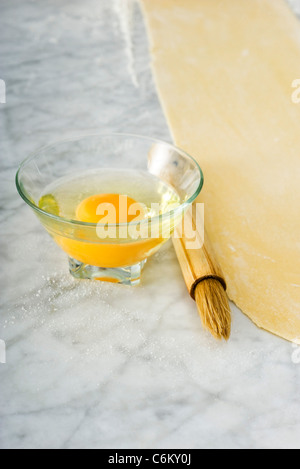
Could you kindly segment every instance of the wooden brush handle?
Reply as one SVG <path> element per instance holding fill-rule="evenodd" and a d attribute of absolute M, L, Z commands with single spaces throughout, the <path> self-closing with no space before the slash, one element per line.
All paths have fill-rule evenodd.
<path fill-rule="evenodd" d="M 203 246 L 196 249 L 190 249 L 186 246 L 192 241 L 186 237 L 183 230 L 177 227 L 173 237 L 173 243 L 183 274 L 188 290 L 192 298 L 195 299 L 195 290 L 197 285 L 201 282 L 207 279 L 215 279 L 219 281 L 226 291 L 226 283 L 221 269 L 216 259 L 212 248 L 205 232 L 205 239 L 203 239 L 204 230 L 200 229 L 196 225 L 196 215 L 197 217 L 197 221 L 201 220 L 201 214 L 196 212 L 198 211 L 197 204 L 194 204 L 187 212 L 185 216 L 185 224 L 189 222 L 189 226 L 192 226 L 195 233 L 195 238 L 199 246 Z"/>

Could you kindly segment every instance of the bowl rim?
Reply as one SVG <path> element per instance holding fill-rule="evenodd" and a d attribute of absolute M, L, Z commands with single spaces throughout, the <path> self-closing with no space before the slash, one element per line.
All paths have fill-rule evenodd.
<path fill-rule="evenodd" d="M 72 137 L 61 139 L 49 144 L 42 146 L 22 161 L 18 168 L 15 178 L 16 187 L 18 192 L 21 197 L 34 211 L 58 222 L 88 227 L 122 227 L 127 226 L 142 225 L 146 223 L 159 221 L 159 222 L 168 216 L 173 216 L 179 211 L 186 208 L 193 203 L 200 193 L 204 184 L 204 174 L 199 164 L 191 155 L 174 144 L 159 139 L 137 134 L 116 132 L 106 133 L 96 133 L 82 133 L 77 137 Z M 151 142 L 166 145 L 182 154 L 194 162 L 199 172 L 200 180 L 198 187 L 192 196 L 187 200 L 174 209 L 159 215 L 156 215 L 148 219 L 140 220 L 135 222 L 108 224 L 85 222 L 78 220 L 65 218 L 58 215 L 52 214 L 42 209 L 28 198 L 21 188 L 20 179 L 20 175 L 23 168 L 29 163 L 36 158 L 44 151 L 55 147 L 60 144 L 82 140 L 91 137 L 107 138 L 116 137 L 132 138 Z"/>

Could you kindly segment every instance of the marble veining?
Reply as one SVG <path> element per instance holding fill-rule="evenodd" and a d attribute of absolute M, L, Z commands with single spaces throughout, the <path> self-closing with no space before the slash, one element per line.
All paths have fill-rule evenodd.
<path fill-rule="evenodd" d="M 5 80 L 7 89 L 6 104 L 0 104 L 1 205 L 0 217 L 1 291 L 0 338 L 7 344 L 7 364 L 0 364 L 0 448 L 300 448 L 300 359 L 299 348 L 259 329 L 232 305 L 233 331 L 230 343 L 216 343 L 201 327 L 194 303 L 188 295 L 170 242 L 145 267 L 142 285 L 136 288 L 74 280 L 67 272 L 67 261 L 17 194 L 14 184 L 14 175 L 20 160 L 42 145 L 85 130 L 133 132 L 170 140 L 170 135 L 160 107 L 151 75 L 147 42 L 142 17 L 137 4 L 133 1 L 132 28 L 128 30 L 124 18 L 116 13 L 116 2 L 92 0 L 57 0 L 2 0 L 0 10 L 0 78 Z M 299 0 L 292 2 L 299 12 Z"/>

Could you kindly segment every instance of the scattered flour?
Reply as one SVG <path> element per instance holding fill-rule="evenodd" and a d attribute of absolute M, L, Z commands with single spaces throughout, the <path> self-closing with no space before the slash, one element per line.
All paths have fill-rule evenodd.
<path fill-rule="evenodd" d="M 133 50 L 132 33 L 133 25 L 133 21 L 134 7 L 137 0 L 113 0 L 113 4 L 114 10 L 117 15 L 119 20 L 120 28 L 122 34 L 125 42 L 125 49 L 128 60 L 128 70 L 131 77 L 133 83 L 135 87 L 139 87 L 139 85 L 135 68 L 135 62 Z"/>

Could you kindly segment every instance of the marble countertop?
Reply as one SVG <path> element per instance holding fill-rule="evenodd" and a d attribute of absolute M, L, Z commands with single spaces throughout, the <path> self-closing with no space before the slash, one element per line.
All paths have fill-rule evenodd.
<path fill-rule="evenodd" d="M 2 0 L 1 5 L 0 78 L 6 81 L 6 104 L 0 104 L 1 206 L 0 218 L 1 292 L 0 339 L 7 344 L 6 364 L 0 364 L 0 448 L 300 448 L 300 348 L 259 329 L 233 305 L 233 331 L 230 343 L 216 343 L 201 327 L 194 302 L 189 298 L 171 244 L 151 259 L 145 269 L 141 286 L 134 288 L 96 282 L 76 281 L 69 275 L 65 256 L 54 244 L 16 192 L 13 175 L 22 159 L 43 144 L 86 130 L 133 132 L 170 140 L 170 135 L 152 81 L 146 35 L 140 11 L 135 5 L 131 35 L 126 20 L 127 1 L 71 0 Z"/>

